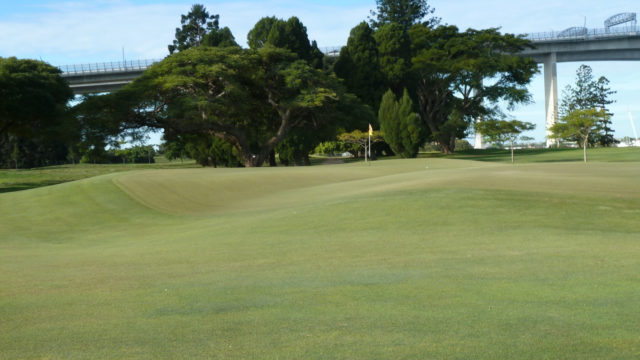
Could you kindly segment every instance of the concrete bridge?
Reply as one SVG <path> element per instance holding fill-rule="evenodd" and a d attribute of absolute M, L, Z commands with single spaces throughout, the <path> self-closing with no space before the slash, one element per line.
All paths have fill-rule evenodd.
<path fill-rule="evenodd" d="M 146 69 L 159 60 L 133 60 L 129 61 L 90 64 L 68 65 L 58 67 L 62 70 L 62 75 L 68 82 L 74 94 L 80 94 L 109 92 L 117 90 L 142 74 Z"/>
<path fill-rule="evenodd" d="M 530 34 L 526 36 L 536 45 L 534 49 L 523 51 L 521 55 L 533 58 L 537 62 L 543 64 L 545 95 L 545 107 L 547 138 L 547 146 L 553 145 L 553 140 L 549 139 L 549 128 L 558 121 L 557 62 L 603 61 L 640 61 L 640 28 L 634 25 L 628 27 L 599 29 L 571 28 L 559 33 L 548 33 Z M 481 147 L 481 139 L 476 138 L 476 145 L 480 139 Z"/>

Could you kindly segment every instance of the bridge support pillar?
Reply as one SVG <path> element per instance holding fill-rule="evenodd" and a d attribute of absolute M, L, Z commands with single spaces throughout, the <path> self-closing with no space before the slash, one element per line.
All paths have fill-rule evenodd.
<path fill-rule="evenodd" d="M 483 149 L 485 144 L 484 143 L 483 134 L 475 130 L 475 134 L 474 149 Z M 483 121 L 483 117 L 481 116 L 475 119 L 476 124 L 477 122 L 481 122 Z M 475 89 L 473 91 L 473 95 L 476 96 L 479 90 Z M 480 85 L 482 85 L 482 81 L 481 80 Z"/>
<path fill-rule="evenodd" d="M 558 101 L 557 76 L 556 53 L 549 53 L 544 56 L 544 75 L 545 97 L 546 130 L 546 146 L 550 147 L 557 144 L 556 140 L 550 138 L 551 133 L 549 129 L 557 122 L 558 116 Z"/>

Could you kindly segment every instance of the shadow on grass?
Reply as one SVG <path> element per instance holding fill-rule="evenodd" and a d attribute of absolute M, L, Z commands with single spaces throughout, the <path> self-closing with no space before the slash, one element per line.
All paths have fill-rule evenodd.
<path fill-rule="evenodd" d="M 40 187 L 54 185 L 70 181 L 72 180 L 43 180 L 45 181 L 35 182 L 11 183 L 3 185 L 0 185 L 0 193 L 5 193 L 17 191 L 27 190 Z"/>

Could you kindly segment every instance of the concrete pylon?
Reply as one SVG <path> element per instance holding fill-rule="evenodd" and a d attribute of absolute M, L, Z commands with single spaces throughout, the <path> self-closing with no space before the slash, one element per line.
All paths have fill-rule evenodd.
<path fill-rule="evenodd" d="M 544 75 L 545 97 L 546 128 L 546 145 L 548 148 L 557 144 L 556 140 L 550 139 L 551 133 L 549 129 L 557 122 L 558 116 L 558 101 L 557 76 L 556 53 L 550 53 L 544 56 Z"/>
<path fill-rule="evenodd" d="M 475 131 L 475 134 L 474 149 L 482 149 L 484 148 L 484 144 L 483 137 L 482 133 Z M 482 116 L 481 116 L 475 119 L 476 124 L 478 122 L 482 122 L 483 120 Z M 476 96 L 478 92 L 478 89 L 474 89 L 472 90 L 473 96 Z M 480 82 L 480 86 L 482 86 L 482 79 Z"/>
<path fill-rule="evenodd" d="M 475 131 L 475 138 L 474 145 L 474 149 L 482 149 L 484 148 L 484 144 L 483 137 L 482 133 Z M 475 120 L 477 122 L 482 122 L 484 118 L 480 117 Z"/>

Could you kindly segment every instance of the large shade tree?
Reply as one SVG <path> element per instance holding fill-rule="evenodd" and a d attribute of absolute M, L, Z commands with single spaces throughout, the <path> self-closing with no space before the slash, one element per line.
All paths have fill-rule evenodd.
<path fill-rule="evenodd" d="M 224 140 L 232 145 L 245 166 L 260 166 L 279 143 L 283 141 L 292 130 L 305 125 L 309 119 L 309 114 L 339 99 L 337 80 L 310 66 L 287 50 L 266 46 L 257 51 L 233 48 L 198 47 L 182 51 L 156 64 L 117 95 L 120 106 L 125 106 L 128 112 L 125 118 L 139 126 L 149 126 L 186 134 L 209 134 Z"/>
<path fill-rule="evenodd" d="M 21 163 L 24 167 L 40 166 L 66 160 L 67 148 L 77 135 L 73 122 L 67 111 L 67 102 L 74 97 L 72 91 L 62 76 L 59 69 L 41 61 L 11 58 L 0 58 L 0 166 L 8 166 L 12 162 L 14 167 Z"/>
<path fill-rule="evenodd" d="M 410 31 L 412 46 L 412 77 L 415 81 L 415 95 L 419 104 L 419 113 L 429 129 L 432 139 L 440 144 L 444 153 L 452 153 L 455 149 L 455 139 L 465 137 L 473 119 L 482 116 L 488 119 L 499 113 L 498 103 L 506 103 L 510 110 L 518 104 L 530 101 L 530 95 L 525 87 L 538 70 L 536 63 L 531 59 L 521 57 L 516 54 L 530 46 L 530 42 L 520 37 L 509 34 L 501 34 L 497 29 L 475 30 L 471 29 L 461 32 L 454 26 L 440 26 L 434 29 L 424 25 L 414 25 Z"/>

